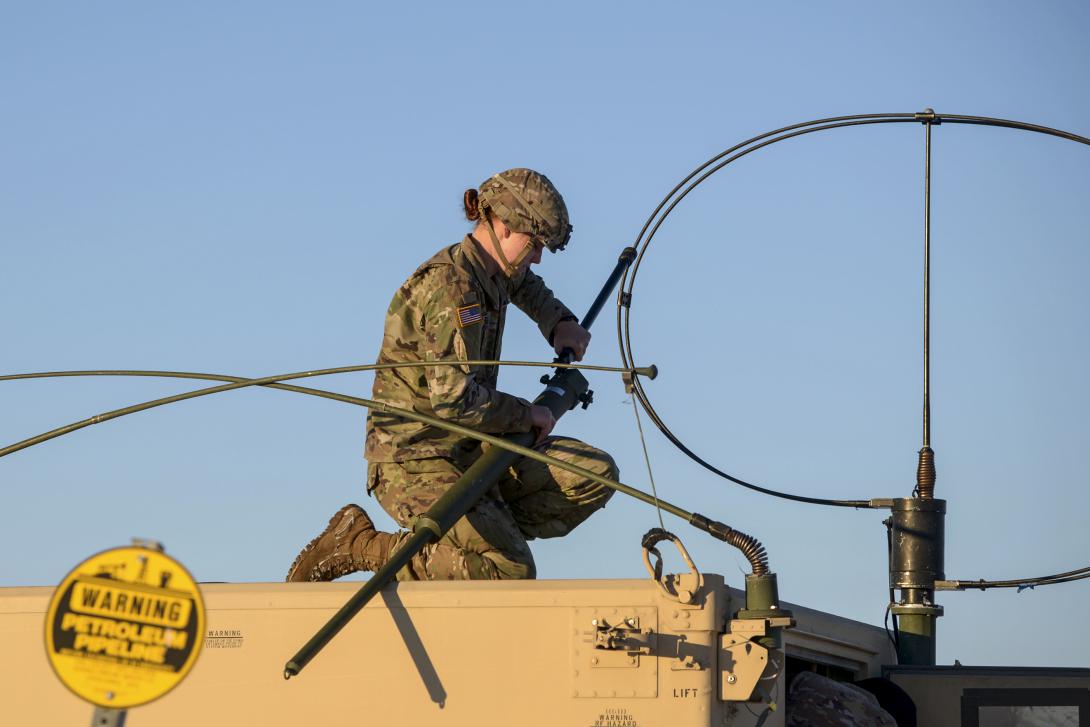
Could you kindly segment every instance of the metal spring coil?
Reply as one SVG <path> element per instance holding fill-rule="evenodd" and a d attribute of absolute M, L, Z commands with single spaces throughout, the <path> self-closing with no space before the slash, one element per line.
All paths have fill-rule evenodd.
<path fill-rule="evenodd" d="M 753 575 L 766 575 L 769 571 L 768 556 L 764 547 L 756 538 L 736 530 L 732 529 L 726 538 L 726 542 L 740 550 L 751 564 Z"/>
<path fill-rule="evenodd" d="M 917 474 L 917 490 L 918 494 L 921 499 L 932 499 L 934 495 L 934 490 L 936 479 L 936 473 L 933 450 L 929 446 L 924 446 L 919 452 L 919 458 Z"/>

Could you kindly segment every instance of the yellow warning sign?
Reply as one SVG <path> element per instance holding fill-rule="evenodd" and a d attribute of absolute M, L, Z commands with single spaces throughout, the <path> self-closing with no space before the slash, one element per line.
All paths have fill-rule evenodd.
<path fill-rule="evenodd" d="M 186 676 L 198 657 L 205 629 L 205 611 L 197 583 L 181 564 L 159 551 L 141 547 L 123 547 L 101 552 L 82 562 L 67 575 L 53 594 L 45 622 L 45 640 L 48 659 L 60 680 L 78 696 L 98 706 L 122 709 L 144 704 L 166 694 Z"/>

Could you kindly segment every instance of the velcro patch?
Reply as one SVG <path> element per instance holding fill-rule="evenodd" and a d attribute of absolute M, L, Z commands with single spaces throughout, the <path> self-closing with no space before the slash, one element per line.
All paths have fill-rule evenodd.
<path fill-rule="evenodd" d="M 458 328 L 464 328 L 479 323 L 483 320 L 483 315 L 481 307 L 479 303 L 463 306 L 456 309 L 455 321 Z"/>

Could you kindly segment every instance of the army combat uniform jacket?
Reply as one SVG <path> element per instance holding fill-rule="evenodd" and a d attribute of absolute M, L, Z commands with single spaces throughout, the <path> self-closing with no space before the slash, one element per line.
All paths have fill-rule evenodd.
<path fill-rule="evenodd" d="M 386 315 L 384 338 L 378 358 L 379 364 L 436 360 L 499 360 L 507 305 L 512 302 L 536 322 L 547 339 L 559 321 L 576 317 L 555 297 L 539 276 L 528 270 L 511 280 L 499 272 L 491 276 L 480 251 L 468 235 L 462 242 L 442 250 L 418 268 L 395 294 Z M 527 432 L 531 429 L 530 402 L 497 389 L 498 367 L 477 365 L 403 368 L 377 371 L 372 398 L 391 405 L 444 419 L 487 433 Z M 477 447 L 478 441 L 441 429 L 372 410 L 367 421 L 366 457 L 372 463 L 405 461 L 436 457 L 458 458 Z"/>
<path fill-rule="evenodd" d="M 388 310 L 379 363 L 499 359 L 506 307 L 511 301 L 528 314 L 548 338 L 559 321 L 572 316 L 536 275 L 528 270 L 512 280 L 500 273 L 492 276 L 473 240 L 468 237 L 460 244 L 445 248 L 417 269 L 395 294 Z M 466 579 L 534 578 L 536 571 L 527 539 L 564 536 L 606 503 L 613 491 L 579 475 L 529 459 L 521 459 L 436 543 L 426 546 L 398 575 L 399 579 Z M 369 414 L 366 449 L 369 462 L 367 489 L 402 528 L 407 528 L 459 479 L 463 471 L 482 451 L 477 440 L 374 410 Z M 530 402 L 497 390 L 497 366 L 467 365 L 377 370 L 373 398 L 397 407 L 427 414 L 489 433 L 525 432 L 531 430 Z M 610 455 L 575 439 L 551 436 L 534 445 L 537 450 L 614 480 L 619 474 Z"/>

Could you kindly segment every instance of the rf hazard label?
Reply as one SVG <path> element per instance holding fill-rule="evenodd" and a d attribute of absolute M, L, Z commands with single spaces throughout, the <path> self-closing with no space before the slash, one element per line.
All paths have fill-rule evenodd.
<path fill-rule="evenodd" d="M 123 709 L 147 703 L 167 693 L 187 675 L 198 657 L 205 629 L 204 605 L 196 582 L 180 563 L 159 551 L 140 547 L 122 547 L 98 553 L 73 568 L 54 592 L 46 617 L 45 634 L 47 656 L 58 677 L 76 695 L 100 707 Z"/>

